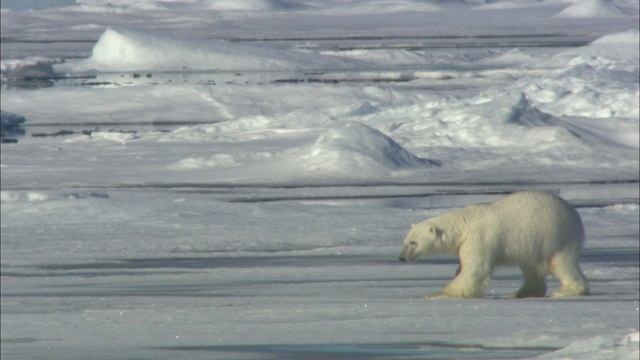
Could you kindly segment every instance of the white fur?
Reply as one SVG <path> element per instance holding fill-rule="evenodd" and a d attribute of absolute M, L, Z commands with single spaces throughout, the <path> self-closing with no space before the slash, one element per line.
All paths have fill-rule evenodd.
<path fill-rule="evenodd" d="M 551 272 L 561 283 L 561 288 L 552 296 L 565 296 L 584 295 L 588 293 L 587 281 L 578 265 L 579 255 L 584 239 L 584 232 L 580 216 L 566 201 L 551 193 L 538 191 L 526 191 L 512 194 L 493 203 L 473 205 L 429 219 L 412 226 L 404 241 L 404 247 L 400 256 L 401 260 L 413 260 L 424 255 L 442 253 L 459 255 L 460 267 L 455 278 L 440 292 L 429 297 L 454 297 L 461 298 L 482 297 L 495 266 L 500 265 L 518 265 L 524 274 L 524 285 L 513 295 L 517 297 L 544 296 L 546 292 L 545 276 Z"/>

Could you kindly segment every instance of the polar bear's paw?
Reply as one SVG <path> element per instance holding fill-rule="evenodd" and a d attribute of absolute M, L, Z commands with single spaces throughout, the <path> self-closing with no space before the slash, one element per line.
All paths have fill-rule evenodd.
<path fill-rule="evenodd" d="M 449 295 L 442 292 L 436 292 L 438 293 L 434 293 L 426 295 L 425 298 L 427 300 L 435 300 L 448 299 L 453 297 Z"/>
<path fill-rule="evenodd" d="M 544 297 L 546 294 L 546 287 L 542 286 L 544 287 L 523 287 L 517 291 L 511 294 L 511 298 L 516 298 L 539 297 Z"/>
<path fill-rule="evenodd" d="M 571 297 L 576 296 L 580 296 L 589 295 L 589 290 L 586 284 L 579 283 L 577 284 L 573 284 L 569 286 L 564 286 L 559 290 L 555 292 L 550 295 L 554 298 Z"/>

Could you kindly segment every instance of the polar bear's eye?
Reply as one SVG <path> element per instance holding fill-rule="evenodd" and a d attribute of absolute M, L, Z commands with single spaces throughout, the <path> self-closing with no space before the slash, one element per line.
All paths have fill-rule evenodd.
<path fill-rule="evenodd" d="M 415 241 L 411 241 L 410 244 L 412 246 L 416 246 L 416 242 Z"/>

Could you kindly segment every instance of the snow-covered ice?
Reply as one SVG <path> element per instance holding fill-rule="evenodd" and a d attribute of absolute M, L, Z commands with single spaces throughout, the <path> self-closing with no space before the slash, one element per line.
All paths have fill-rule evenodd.
<path fill-rule="evenodd" d="M 2 1 L 2 42 L 1 263 L 1 356 L 10 359 L 370 359 L 638 359 L 639 301 L 639 159 L 640 119 L 638 2 L 634 0 L 473 0 L 459 1 L 207 0 L 81 1 L 54 1 L 31 10 Z M 491 201 L 524 188 L 554 191 L 578 207 L 588 235 L 581 265 L 590 282 L 591 296 L 567 299 L 509 299 L 522 280 L 518 268 L 498 268 L 486 299 L 426 301 L 422 297 L 443 287 L 454 275 L 458 261 L 451 257 L 426 258 L 411 265 L 397 261 L 403 237 L 413 223 L 471 203 Z M 550 278 L 550 289 L 560 285 Z"/>
<path fill-rule="evenodd" d="M 83 61 L 70 63 L 63 66 L 70 71 L 79 71 L 79 69 L 93 69 L 105 71 L 150 70 L 180 71 L 199 70 L 221 71 L 282 70 L 313 69 L 320 68 L 347 68 L 357 66 L 356 62 L 351 63 L 347 60 L 293 50 L 287 51 L 256 47 L 219 40 L 210 40 L 206 42 L 199 42 L 179 40 L 123 30 L 107 28 L 98 40 L 93 48 L 91 57 Z"/>
<path fill-rule="evenodd" d="M 639 345 L 639 332 L 634 332 L 626 335 L 617 337 L 605 336 L 600 336 L 573 343 L 565 348 L 547 355 L 541 356 L 542 359 L 563 359 L 572 358 L 612 360 L 619 359 L 632 358 L 640 356 Z"/>
<path fill-rule="evenodd" d="M 616 18 L 628 16 L 626 12 L 618 7 L 613 1 L 607 0 L 584 0 L 580 1 L 575 1 L 555 16 L 561 18 Z"/>

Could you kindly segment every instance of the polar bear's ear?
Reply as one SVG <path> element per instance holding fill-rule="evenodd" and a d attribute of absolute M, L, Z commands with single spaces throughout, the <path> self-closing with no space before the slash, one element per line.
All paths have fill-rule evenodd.
<path fill-rule="evenodd" d="M 434 237 L 438 238 L 442 237 L 443 233 L 443 231 L 437 227 L 432 225 L 432 226 L 429 227 L 429 231 Z"/>

